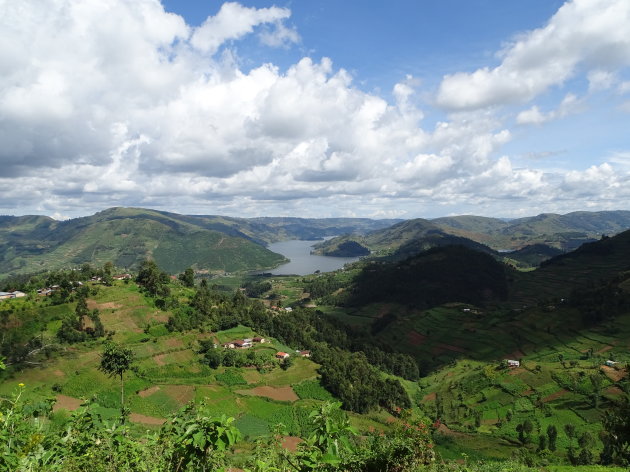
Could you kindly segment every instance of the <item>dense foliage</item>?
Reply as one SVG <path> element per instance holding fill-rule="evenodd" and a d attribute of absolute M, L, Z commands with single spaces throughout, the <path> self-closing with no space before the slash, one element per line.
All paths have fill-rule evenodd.
<path fill-rule="evenodd" d="M 351 305 L 361 305 L 377 302 L 394 302 L 412 305 L 419 308 L 427 308 L 454 301 L 483 305 L 490 301 L 506 299 L 508 293 L 507 268 L 489 255 L 460 246 L 451 246 L 431 249 L 418 255 L 397 263 L 376 263 L 366 266 L 357 277 L 353 285 L 353 292 L 347 303 Z"/>

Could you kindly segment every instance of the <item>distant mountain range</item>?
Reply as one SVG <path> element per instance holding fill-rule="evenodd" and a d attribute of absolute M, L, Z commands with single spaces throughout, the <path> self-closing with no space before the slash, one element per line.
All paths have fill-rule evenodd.
<path fill-rule="evenodd" d="M 283 262 L 285 258 L 266 249 L 268 243 L 290 239 L 316 239 L 344 234 L 319 244 L 315 251 L 327 255 L 366 255 L 368 251 L 400 260 L 434 247 L 453 245 L 461 245 L 527 266 L 534 266 L 547 259 L 599 238 L 604 234 L 612 235 L 630 227 L 630 211 L 578 212 L 562 215 L 548 214 L 508 221 L 492 218 L 473 216 L 448 217 L 431 220 L 374 220 L 366 218 L 302 218 L 280 217 L 240 218 L 212 215 L 186 215 L 139 208 L 112 208 L 90 216 L 61 222 L 45 216 L 0 216 L 0 277 L 75 266 L 85 263 L 101 264 L 110 261 L 120 268 L 134 268 L 143 258 L 152 257 L 164 270 L 176 274 L 191 266 L 200 271 L 229 272 L 270 268 Z M 498 254 L 498 250 L 519 250 L 508 254 Z"/>
<path fill-rule="evenodd" d="M 466 215 L 429 220 L 423 219 L 414 219 L 395 224 L 390 227 L 373 231 L 363 235 L 349 234 L 328 240 L 315 246 L 316 253 L 324 255 L 337 255 L 340 245 L 355 242 L 354 248 L 359 252 L 369 250 L 376 255 L 389 255 L 398 259 L 410 256 L 430 248 L 457 244 L 506 258 L 521 266 L 536 266 L 541 262 L 557 255 L 574 249 L 587 242 L 592 242 L 606 235 L 613 235 L 630 227 L 630 211 L 606 211 L 604 212 L 576 212 L 565 215 L 547 214 L 507 221 L 500 219 Z M 345 251 L 343 255 L 354 255 Z"/>
<path fill-rule="evenodd" d="M 199 270 L 234 272 L 274 267 L 286 260 L 283 256 L 269 251 L 265 246 L 270 242 L 287 239 L 316 239 L 347 232 L 363 232 L 391 225 L 397 221 L 343 218 L 321 219 L 285 218 L 260 218 L 248 219 L 217 216 L 186 215 L 136 208 L 112 208 L 90 216 L 60 222 L 45 216 L 0 216 L 0 277 L 46 270 L 79 266 L 84 263 L 102 264 L 109 261 L 122 268 L 133 268 L 145 257 L 152 257 L 161 268 L 171 273 L 178 273 L 191 266 Z"/>

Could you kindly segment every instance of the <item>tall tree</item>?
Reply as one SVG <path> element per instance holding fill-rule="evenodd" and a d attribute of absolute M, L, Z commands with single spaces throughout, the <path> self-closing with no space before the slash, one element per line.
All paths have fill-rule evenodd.
<path fill-rule="evenodd" d="M 168 286 L 169 280 L 169 275 L 161 271 L 155 262 L 147 259 L 141 263 L 139 272 L 136 281 L 142 286 L 153 296 L 157 296 L 166 297 L 170 295 L 170 290 Z"/>
<path fill-rule="evenodd" d="M 194 287 L 194 270 L 190 267 L 183 272 L 183 273 L 179 275 L 179 279 L 185 287 Z"/>
<path fill-rule="evenodd" d="M 132 364 L 134 361 L 134 356 L 133 351 L 113 343 L 111 343 L 106 346 L 105 350 L 102 354 L 99 369 L 105 373 L 110 377 L 118 376 L 120 378 L 121 390 L 121 421 L 124 422 L 126 415 L 124 404 L 124 381 L 123 377 L 125 372 L 130 369 Z"/>

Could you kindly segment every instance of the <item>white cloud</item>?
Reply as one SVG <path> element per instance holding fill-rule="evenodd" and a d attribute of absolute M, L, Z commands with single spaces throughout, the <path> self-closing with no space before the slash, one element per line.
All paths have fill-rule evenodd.
<path fill-rule="evenodd" d="M 604 70 L 596 69 L 591 71 L 587 74 L 587 78 L 589 83 L 589 91 L 593 92 L 594 91 L 605 90 L 611 88 L 617 81 L 616 75 L 612 72 Z"/>
<path fill-rule="evenodd" d="M 534 30 L 517 38 L 502 51 L 500 64 L 493 68 L 485 67 L 470 73 L 457 73 L 445 76 L 438 90 L 437 103 L 444 108 L 456 110 L 481 108 L 512 103 L 521 103 L 530 100 L 554 86 L 562 84 L 574 75 L 578 66 L 596 70 L 630 65 L 630 36 L 626 34 L 630 18 L 630 3 L 625 0 L 572 0 L 563 5 L 545 27 Z"/>
<path fill-rule="evenodd" d="M 539 107 L 535 105 L 530 108 L 519 113 L 516 118 L 516 123 L 526 125 L 532 124 L 539 125 L 556 119 L 563 118 L 578 111 L 581 105 L 581 101 L 573 94 L 569 93 L 564 98 L 557 109 L 545 113 L 540 111 Z"/>
<path fill-rule="evenodd" d="M 288 29 L 282 24 L 282 20 L 287 19 L 290 15 L 290 9 L 276 7 L 256 9 L 244 7 L 237 3 L 230 2 L 223 4 L 217 15 L 208 17 L 204 23 L 193 32 L 190 43 L 196 48 L 205 53 L 214 54 L 222 44 L 229 40 L 236 40 L 252 32 L 257 25 L 268 23 L 275 23 L 276 29 L 272 32 L 264 32 L 261 40 L 268 45 L 279 46 L 288 41 L 296 42 L 298 38 L 293 30 Z"/>
<path fill-rule="evenodd" d="M 263 44 L 285 47 L 301 40 L 298 33 L 285 23 L 291 12 L 284 8 L 249 8 L 229 2 L 197 28 L 188 27 L 181 17 L 166 12 L 157 0 L 56 1 L 45 10 L 37 0 L 0 3 L 0 45 L 0 90 L 0 211 L 21 213 L 27 208 L 58 215 L 84 214 L 114 205 L 145 206 L 195 213 L 320 215 L 400 215 L 473 204 L 487 211 L 505 209 L 503 202 L 518 200 L 547 206 L 579 194 L 580 188 L 606 187 L 605 199 L 622 189 L 629 177 L 619 162 L 610 159 L 609 168 L 573 172 L 565 180 L 560 171 L 550 175 L 536 169 L 517 169 L 501 149 L 515 137 L 502 118 L 488 110 L 458 111 L 429 127 L 422 124 L 425 114 L 415 103 L 420 82 L 409 75 L 393 87 L 391 103 L 376 94 L 359 90 L 350 74 L 327 59 L 304 58 L 284 70 L 263 61 L 244 72 L 230 45 L 248 35 L 257 35 Z M 513 91 L 503 73 L 542 66 L 530 57 L 534 32 L 506 50 L 503 70 L 489 71 L 509 99 Z M 528 109 L 517 116 L 518 123 L 541 123 L 573 113 L 582 101 L 568 93 L 556 110 Z M 583 2 L 568 3 L 549 23 L 576 31 L 587 27 L 569 22 Z M 469 75 L 463 74 L 463 92 L 477 104 L 480 94 L 471 92 Z M 552 52 L 560 45 L 557 32 L 546 32 Z M 514 78 L 533 84 L 527 90 L 539 90 L 534 75 Z M 592 69 L 608 70 L 605 64 L 593 64 Z M 594 22 L 592 36 L 603 28 Z"/>

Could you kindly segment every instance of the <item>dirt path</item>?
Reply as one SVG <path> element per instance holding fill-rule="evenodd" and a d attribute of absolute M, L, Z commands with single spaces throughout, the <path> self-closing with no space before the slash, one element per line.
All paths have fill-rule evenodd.
<path fill-rule="evenodd" d="M 242 395 L 249 395 L 265 397 L 280 401 L 297 401 L 299 398 L 290 386 L 280 387 L 261 386 L 253 389 L 241 390 L 235 392 Z"/>

